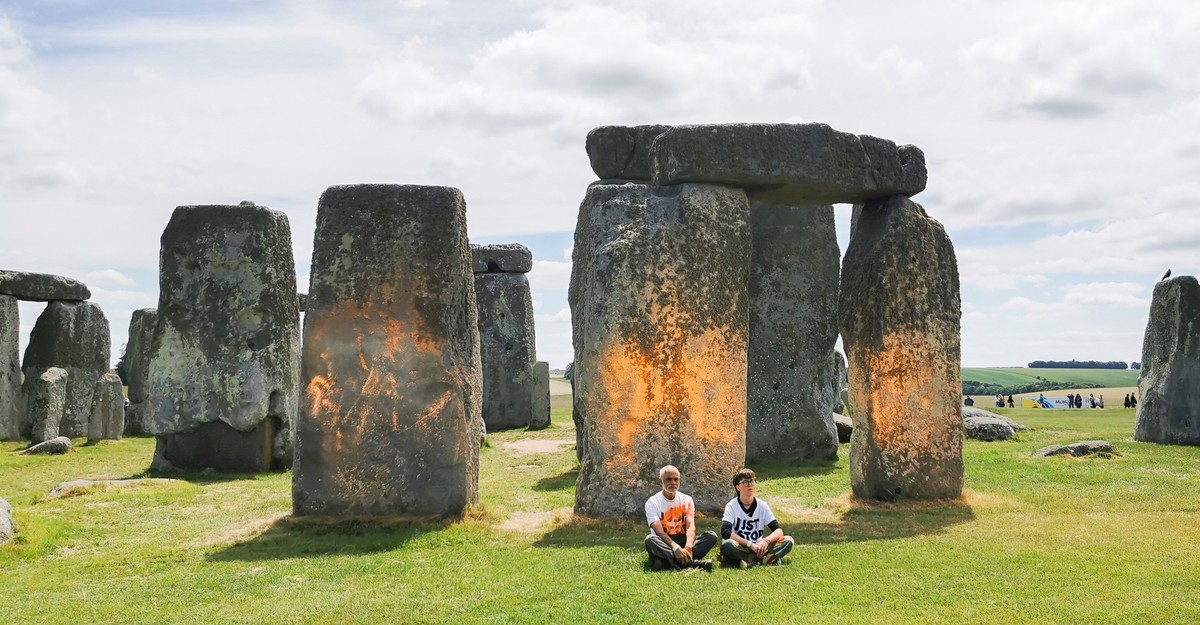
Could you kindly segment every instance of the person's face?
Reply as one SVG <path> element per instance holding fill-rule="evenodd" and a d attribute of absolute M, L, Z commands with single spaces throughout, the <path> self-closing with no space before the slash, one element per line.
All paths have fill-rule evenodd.
<path fill-rule="evenodd" d="M 678 490 L 680 485 L 681 479 L 680 473 L 675 470 L 667 470 L 661 477 L 661 482 L 663 491 L 669 498 L 674 496 Z"/>
<path fill-rule="evenodd" d="M 744 478 L 735 486 L 740 498 L 747 499 L 754 498 L 756 491 L 756 481 L 750 478 Z"/>

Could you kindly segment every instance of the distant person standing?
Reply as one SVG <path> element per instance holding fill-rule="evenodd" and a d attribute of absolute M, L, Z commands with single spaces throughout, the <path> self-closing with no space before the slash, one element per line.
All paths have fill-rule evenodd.
<path fill-rule="evenodd" d="M 1094 394 L 1090 393 L 1089 394 L 1088 400 L 1089 408 L 1093 408 L 1093 409 L 1097 407 L 1096 400 Z"/>
<path fill-rule="evenodd" d="M 1082 408 L 1082 395 L 1077 393 L 1075 396 L 1075 407 L 1078 408 Z"/>
<path fill-rule="evenodd" d="M 1131 408 L 1135 408 L 1137 407 L 1137 403 L 1136 394 L 1131 392 L 1130 397 L 1130 406 Z"/>
<path fill-rule="evenodd" d="M 1012 395 L 1010 394 L 1007 399 L 1007 402 L 1008 408 L 1014 408 L 1014 399 Z"/>
<path fill-rule="evenodd" d="M 964 405 L 968 407 L 970 407 L 974 405 L 974 400 L 970 396 L 966 396 L 964 400 Z"/>
<path fill-rule="evenodd" d="M 1100 394 L 1098 400 L 1098 408 L 1103 409 L 1104 407 L 1104 401 L 1103 396 L 1104 395 Z"/>
<path fill-rule="evenodd" d="M 1125 409 L 1131 408 L 1130 395 L 1126 394 L 1124 398 L 1124 402 L 1123 404 Z"/>

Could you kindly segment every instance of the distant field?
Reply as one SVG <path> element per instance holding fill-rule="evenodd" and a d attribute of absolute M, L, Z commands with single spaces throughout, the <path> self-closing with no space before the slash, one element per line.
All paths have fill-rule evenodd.
<path fill-rule="evenodd" d="M 1136 370 L 1086 369 L 1055 369 L 1003 368 L 962 368 L 962 378 L 965 383 L 969 381 L 1007 386 L 1035 383 L 1038 377 L 1051 382 L 1065 382 L 1079 384 L 1094 384 L 1105 387 L 1135 387 L 1140 372 Z"/>

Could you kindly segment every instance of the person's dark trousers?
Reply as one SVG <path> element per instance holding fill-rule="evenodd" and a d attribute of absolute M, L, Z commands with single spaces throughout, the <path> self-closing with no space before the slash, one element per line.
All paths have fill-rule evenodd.
<path fill-rule="evenodd" d="M 652 559 L 665 562 L 668 567 L 678 569 L 682 567 L 676 559 L 672 547 L 655 534 L 652 534 L 645 539 L 644 544 L 647 551 Z M 699 561 L 718 543 L 719 538 L 715 532 L 707 531 L 697 536 L 692 551 L 693 561 Z M 686 534 L 670 536 L 676 545 L 686 546 Z"/>

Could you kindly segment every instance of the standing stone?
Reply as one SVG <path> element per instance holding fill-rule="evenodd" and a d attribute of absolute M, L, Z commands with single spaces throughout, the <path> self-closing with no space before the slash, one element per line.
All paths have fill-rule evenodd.
<path fill-rule="evenodd" d="M 1143 345 L 1142 366 L 1138 381 L 1139 401 L 1136 411 L 1134 440 L 1177 445 L 1200 445 L 1200 284 L 1194 276 L 1179 276 L 1158 282 L 1155 287 Z"/>
<path fill-rule="evenodd" d="M 27 378 L 24 389 L 25 401 L 25 414 L 29 422 L 28 436 L 34 445 L 56 438 L 60 435 L 60 424 L 62 419 L 69 379 L 69 373 L 61 368 L 53 367 L 46 370 L 36 377 L 31 379 Z"/>
<path fill-rule="evenodd" d="M 129 326 L 125 362 L 128 385 L 127 390 L 129 403 L 129 409 L 125 421 L 125 434 L 130 435 L 142 434 L 145 430 L 143 422 L 147 406 L 145 402 L 149 396 L 148 384 L 151 349 L 157 318 L 157 310 L 152 307 L 133 311 Z"/>
<path fill-rule="evenodd" d="M 21 420 L 21 401 L 20 397 L 21 377 L 19 354 L 19 312 L 16 298 L 6 295 L 0 295 L 0 440 L 19 440 L 21 436 L 20 428 Z"/>
<path fill-rule="evenodd" d="M 842 390 L 845 389 L 848 382 L 848 374 L 845 357 L 841 352 L 835 349 L 831 351 L 831 357 L 833 361 L 833 367 L 834 375 L 830 382 L 832 391 L 835 397 L 833 411 L 838 414 L 845 414 L 846 407 L 843 398 Z"/>
<path fill-rule="evenodd" d="M 942 226 L 927 215 L 922 207 L 899 195 L 865 203 L 855 233 L 844 259 L 839 310 L 841 332 L 849 362 L 849 406 L 855 423 L 850 455 L 851 485 L 856 498 L 885 500 L 955 498 L 961 496 L 964 479 L 960 357 L 960 297 L 958 272 L 954 249 Z"/>
<path fill-rule="evenodd" d="M 746 462 L 823 460 L 836 459 L 838 446 L 837 431 L 832 415 L 837 394 L 829 382 L 836 375 L 831 353 L 837 337 L 837 313 L 840 255 L 836 238 L 833 206 L 790 206 L 751 202 L 750 209 L 753 242 L 749 284 L 748 411 L 747 415 Z"/>
<path fill-rule="evenodd" d="M 645 499 L 660 488 L 658 469 L 669 463 L 682 471 L 684 491 L 693 496 L 698 510 L 716 511 L 731 497 L 730 477 L 744 464 L 746 447 L 746 354 L 748 335 L 747 285 L 751 246 L 748 201 L 741 189 L 696 184 L 662 187 L 631 183 L 620 185 L 593 183 L 582 202 L 576 231 L 570 295 L 573 322 L 575 415 L 581 431 L 581 465 L 576 489 L 575 512 L 590 516 L 622 516 L 641 512 Z"/>
<path fill-rule="evenodd" d="M 329 187 L 319 201 L 305 324 L 302 375 L 306 390 L 297 431 L 292 506 L 296 515 L 439 515 L 456 513 L 477 500 L 479 447 L 482 434 L 479 335 L 463 197 L 456 188 L 413 185 L 358 185 Z"/>
<path fill-rule="evenodd" d="M 110 370 L 111 342 L 109 322 L 98 305 L 91 302 L 51 301 L 36 321 L 26 349 L 22 365 L 26 386 L 51 367 L 63 368 L 68 374 L 66 392 L 58 434 L 68 437 L 86 436 L 90 416 L 95 382 Z M 24 432 L 29 421 L 24 420 L 22 427 Z"/>
<path fill-rule="evenodd" d="M 549 378 L 549 367 L 548 362 L 540 361 L 533 366 L 532 380 L 531 417 L 529 429 L 535 430 L 548 428 L 551 422 L 551 414 Z"/>
<path fill-rule="evenodd" d="M 536 361 L 533 307 L 529 284 L 525 274 L 532 266 L 532 255 L 523 245 L 498 245 L 472 246 L 475 294 L 478 307 L 478 320 L 483 387 L 482 415 L 488 432 L 527 427 L 531 424 L 534 383 L 532 367 Z"/>
<path fill-rule="evenodd" d="M 285 213 L 246 203 L 239 206 L 183 206 L 176 208 L 161 238 L 159 299 L 155 329 L 149 350 L 146 406 L 138 412 L 145 431 L 158 437 L 156 455 L 182 469 L 251 472 L 291 464 L 290 432 L 298 404 L 299 318 L 290 230 Z"/>
<path fill-rule="evenodd" d="M 124 399 L 120 377 L 113 373 L 106 373 L 96 381 L 88 430 L 88 442 L 95 442 L 101 440 L 120 440 L 124 429 Z"/>
<path fill-rule="evenodd" d="M 8 542 L 14 534 L 16 529 L 12 517 L 12 506 L 4 499 L 0 497 L 0 547 Z"/>

